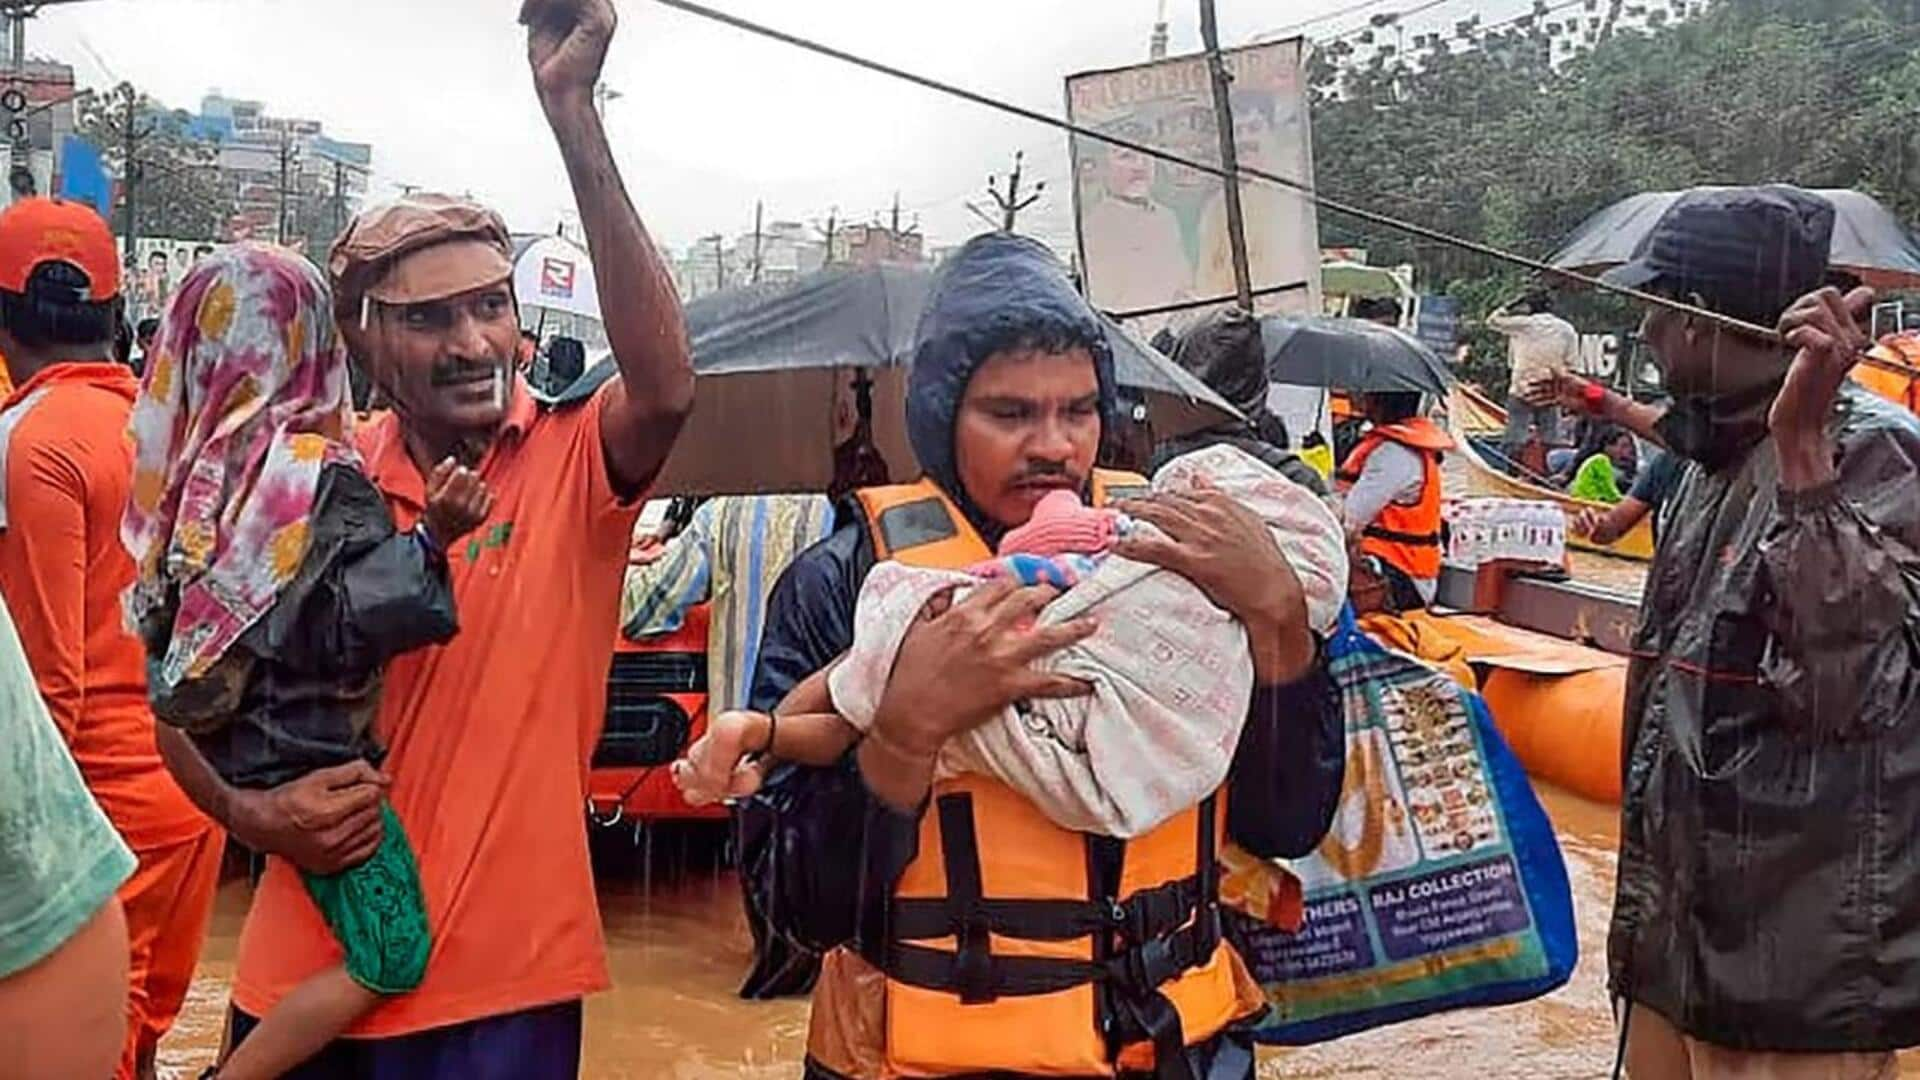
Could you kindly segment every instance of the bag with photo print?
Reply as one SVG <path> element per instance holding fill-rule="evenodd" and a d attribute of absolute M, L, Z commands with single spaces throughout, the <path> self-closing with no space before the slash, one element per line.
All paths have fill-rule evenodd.
<path fill-rule="evenodd" d="M 1328 646 L 1332 674 L 1345 700 L 1348 754 L 1343 795 L 1328 835 L 1313 854 L 1287 864 L 1303 890 L 1304 917 L 1290 930 L 1277 920 L 1229 911 L 1234 937 L 1273 1005 L 1256 1038 L 1272 1044 L 1305 1045 L 1444 1010 L 1518 1002 L 1542 995 L 1565 983 L 1575 966 L 1577 947 L 1567 872 L 1551 824 L 1480 697 L 1411 657 L 1384 648 L 1359 631 L 1349 608 Z"/>

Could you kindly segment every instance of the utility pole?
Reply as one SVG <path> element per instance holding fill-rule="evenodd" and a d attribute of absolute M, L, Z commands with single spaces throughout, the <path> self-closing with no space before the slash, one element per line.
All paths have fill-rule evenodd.
<path fill-rule="evenodd" d="M 763 202 L 756 199 L 750 281 L 756 284 L 760 281 L 763 267 L 762 250 Z"/>
<path fill-rule="evenodd" d="M 825 226 L 819 230 L 824 240 L 826 250 L 824 264 L 829 266 L 835 264 L 835 245 L 838 231 L 837 206 L 831 209 Z"/>
<path fill-rule="evenodd" d="M 279 158 L 279 172 L 277 242 L 284 247 L 288 240 L 288 206 L 290 166 L 292 159 L 292 143 L 288 132 L 283 129 L 281 133 L 281 142 Z"/>
<path fill-rule="evenodd" d="M 723 235 L 715 234 L 712 239 L 716 256 L 716 291 L 723 290 L 726 286 L 725 252 L 723 246 Z"/>
<path fill-rule="evenodd" d="M 623 97 L 623 93 L 604 84 L 600 83 L 595 86 L 592 96 L 597 114 L 604 120 L 606 112 L 606 106 L 611 101 L 619 100 Z"/>
<path fill-rule="evenodd" d="M 988 177 L 988 193 L 1000 211 L 999 221 L 971 202 L 964 205 L 991 227 L 1003 232 L 1014 232 L 1018 214 L 1039 201 L 1045 189 L 1045 181 L 1037 182 L 1031 192 L 1023 198 L 1021 192 L 1024 151 L 1015 153 L 1013 168 L 1005 193 L 999 189 L 997 177 Z"/>
<path fill-rule="evenodd" d="M 1149 59 L 1153 61 L 1163 60 L 1167 56 L 1169 40 L 1168 24 L 1166 17 L 1166 0 L 1159 0 L 1156 20 L 1150 38 Z"/>
<path fill-rule="evenodd" d="M 1212 80 L 1212 93 L 1219 136 L 1221 160 L 1225 174 L 1223 181 L 1229 238 L 1237 301 L 1241 309 L 1252 312 L 1252 289 L 1244 229 L 1244 221 L 1238 176 L 1237 148 L 1230 97 L 1230 78 L 1219 45 L 1214 0 L 1199 0 L 1202 37 Z"/>
<path fill-rule="evenodd" d="M 125 114 L 122 122 L 124 206 L 125 218 L 123 228 L 126 256 L 129 260 L 134 258 L 138 236 L 137 223 L 137 190 L 143 179 L 144 167 L 137 157 L 138 144 L 151 134 L 153 129 L 140 130 L 137 124 L 138 93 L 131 83 L 122 83 L 119 90 L 124 102 Z"/>
<path fill-rule="evenodd" d="M 889 260 L 907 260 L 907 240 L 916 236 L 919 232 L 917 215 L 912 224 L 902 227 L 903 212 L 899 191 L 893 194 L 890 212 L 884 220 L 880 214 L 873 215 L 875 228 L 885 230 L 887 237 L 885 258 Z"/>
<path fill-rule="evenodd" d="M 9 122 L 9 182 L 16 198 L 32 194 L 31 153 L 24 112 L 26 103 L 22 87 L 26 73 L 24 42 L 28 10 L 21 7 L 7 7 L 6 12 L 11 54 L 11 76 L 15 83 L 6 93 L 8 111 L 13 114 Z M 27 182 L 20 182 L 23 175 Z"/>
<path fill-rule="evenodd" d="M 333 163 L 333 189 L 332 193 L 333 213 L 333 235 L 337 238 L 344 231 L 346 218 L 345 162 L 337 159 Z"/>

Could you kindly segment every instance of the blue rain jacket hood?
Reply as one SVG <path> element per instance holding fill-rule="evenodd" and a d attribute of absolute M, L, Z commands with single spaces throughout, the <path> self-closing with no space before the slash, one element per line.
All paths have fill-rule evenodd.
<path fill-rule="evenodd" d="M 1064 266 L 1047 248 L 1035 241 L 1008 233 L 978 235 L 954 255 L 937 276 L 918 325 L 906 402 L 906 421 L 910 443 L 923 469 L 988 538 L 996 538 L 1004 530 L 986 519 L 964 490 L 957 469 L 954 434 L 959 406 L 971 377 L 988 357 L 1012 347 L 1040 347 L 1054 352 L 1084 346 L 1093 356 L 1099 387 L 1103 430 L 1114 430 L 1117 397 L 1113 355 L 1100 320 L 1074 286 Z"/>

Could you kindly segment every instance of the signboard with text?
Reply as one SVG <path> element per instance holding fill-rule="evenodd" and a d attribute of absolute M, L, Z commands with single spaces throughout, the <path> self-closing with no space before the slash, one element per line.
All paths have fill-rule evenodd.
<path fill-rule="evenodd" d="M 1077 233 L 1088 293 L 1096 307 L 1117 314 L 1206 298 L 1231 297 L 1235 289 L 1223 181 L 1212 174 L 1076 135 L 1071 141 Z M 1094 130 L 1215 166 L 1220 163 L 1219 138 L 1208 64 L 1196 54 L 1128 68 L 1075 75 L 1066 80 L 1070 119 Z M 1239 162 L 1311 186 L 1313 174 L 1301 42 L 1294 40 L 1230 50 L 1223 55 L 1234 80 L 1230 99 Z M 1249 266 L 1254 290 L 1292 284 L 1300 288 L 1255 302 L 1260 311 L 1318 311 L 1320 253 L 1315 209 L 1310 199 L 1267 182 L 1249 180 L 1240 186 Z M 1148 336 L 1169 320 L 1151 316 L 1129 325 Z"/>

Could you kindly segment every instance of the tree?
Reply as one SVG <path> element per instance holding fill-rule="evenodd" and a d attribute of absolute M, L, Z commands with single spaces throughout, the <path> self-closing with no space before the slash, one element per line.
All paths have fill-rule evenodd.
<path fill-rule="evenodd" d="M 1585 217 L 1628 194 L 1702 184 L 1785 182 L 1811 187 L 1854 187 L 1875 195 L 1909 223 L 1920 215 L 1920 0 L 1718 0 L 1701 15 L 1648 32 L 1617 28 L 1571 59 L 1554 64 L 1549 28 L 1539 19 L 1483 33 L 1477 47 L 1337 68 L 1343 57 L 1317 57 L 1310 70 L 1317 184 L 1331 195 L 1536 257 L 1546 257 Z M 1476 320 L 1520 289 L 1525 274 L 1462 251 L 1322 213 L 1323 244 L 1367 247 L 1381 262 L 1412 262 L 1422 282 L 1462 297 L 1465 314 Z M 1628 309 L 1601 298 L 1582 297 L 1572 309 L 1582 320 L 1631 325 Z M 1504 351 L 1490 340 L 1476 340 L 1475 354 L 1499 361 Z M 1494 382 L 1504 375 L 1498 364 L 1469 374 Z"/>
<path fill-rule="evenodd" d="M 212 239 L 222 234 L 234 209 L 233 199 L 223 184 L 218 164 L 219 149 L 215 143 L 194 137 L 186 112 L 168 110 L 124 82 L 110 94 L 92 94 L 80 104 L 79 134 L 100 148 L 110 168 L 120 177 L 113 221 L 117 230 L 123 227 L 125 198 L 130 187 L 134 192 L 136 235 Z M 128 131 L 128 98 L 133 99 L 133 169 L 127 167 Z"/>

